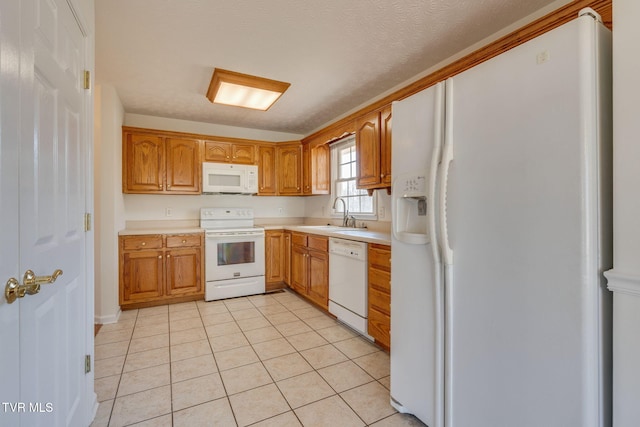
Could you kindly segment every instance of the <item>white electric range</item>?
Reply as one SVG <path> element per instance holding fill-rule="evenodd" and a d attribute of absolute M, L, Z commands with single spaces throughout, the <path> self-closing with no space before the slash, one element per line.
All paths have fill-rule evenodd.
<path fill-rule="evenodd" d="M 265 293 L 265 255 L 264 228 L 254 227 L 254 214 L 252 208 L 200 208 L 200 227 L 205 230 L 205 275 L 206 279 L 205 300 L 209 301 L 248 295 Z"/>

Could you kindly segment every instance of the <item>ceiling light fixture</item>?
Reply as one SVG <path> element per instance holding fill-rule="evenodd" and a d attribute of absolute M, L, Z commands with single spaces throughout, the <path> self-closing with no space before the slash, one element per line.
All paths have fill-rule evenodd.
<path fill-rule="evenodd" d="M 235 72 L 216 68 L 214 70 L 211 82 L 207 92 L 207 98 L 213 103 L 237 106 L 265 111 L 269 109 L 274 102 L 288 89 L 290 83 L 282 82 Z"/>

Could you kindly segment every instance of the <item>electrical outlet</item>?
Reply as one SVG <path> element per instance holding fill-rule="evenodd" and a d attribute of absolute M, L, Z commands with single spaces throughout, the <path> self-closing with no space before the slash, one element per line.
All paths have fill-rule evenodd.
<path fill-rule="evenodd" d="M 165 210 L 165 216 L 167 217 L 171 217 L 172 215 L 172 208 L 168 207 Z"/>
<path fill-rule="evenodd" d="M 283 207 L 279 207 L 278 209 L 278 213 L 281 215 L 285 214 L 284 213 L 284 209 Z"/>
<path fill-rule="evenodd" d="M 385 217 L 385 208 L 383 207 L 379 207 L 378 210 L 378 217 L 381 219 Z"/>

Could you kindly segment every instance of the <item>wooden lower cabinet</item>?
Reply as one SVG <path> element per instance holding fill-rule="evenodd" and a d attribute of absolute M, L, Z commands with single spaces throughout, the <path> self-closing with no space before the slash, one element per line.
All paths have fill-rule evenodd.
<path fill-rule="evenodd" d="M 119 237 L 120 266 L 119 279 L 119 302 L 122 309 L 135 308 L 201 299 L 204 294 L 204 233 L 195 234 L 147 235 L 127 235 Z"/>
<path fill-rule="evenodd" d="M 267 292 L 282 289 L 285 285 L 285 280 L 288 275 L 286 272 L 286 247 L 285 232 L 282 230 L 265 230 L 265 279 Z"/>
<path fill-rule="evenodd" d="M 390 349 L 390 345 L 391 291 L 390 275 L 391 269 L 391 246 L 375 244 L 369 244 L 368 253 L 368 334 L 374 338 L 379 345 Z"/>
<path fill-rule="evenodd" d="M 284 239 L 284 276 L 283 280 L 286 286 L 290 286 L 291 282 L 291 250 L 292 246 L 291 241 L 291 231 L 284 231 L 283 235 Z"/>
<path fill-rule="evenodd" d="M 292 289 L 326 310 L 328 309 L 328 274 L 329 268 L 328 241 L 328 237 L 292 232 L 291 237 L 291 280 L 290 285 Z"/>

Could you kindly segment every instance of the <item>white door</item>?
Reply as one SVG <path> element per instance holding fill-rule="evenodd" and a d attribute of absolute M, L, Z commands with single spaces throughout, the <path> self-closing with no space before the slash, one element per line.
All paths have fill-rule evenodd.
<path fill-rule="evenodd" d="M 88 314 L 87 293 L 90 282 L 87 276 L 86 234 L 84 228 L 87 192 L 85 163 L 88 146 L 86 123 L 86 103 L 91 100 L 83 88 L 86 40 L 66 0 L 10 0 L 7 10 L 3 1 L 2 28 L 16 29 L 16 34 L 2 34 L 2 50 L 20 47 L 6 63 L 19 67 L 19 73 L 13 74 L 2 67 L 2 142 L 0 146 L 1 209 L 2 220 L 0 272 L 4 281 L 13 276 L 25 286 L 24 273 L 30 269 L 38 276 L 50 276 L 57 268 L 63 272 L 52 284 L 42 284 L 38 294 L 26 295 L 10 304 L 4 298 L 0 305 L 0 317 L 3 321 L 0 395 L 9 405 L 0 406 L 1 425 L 5 419 L 12 420 L 8 425 L 48 426 L 87 425 L 91 396 L 86 392 L 91 376 L 85 375 L 85 357 L 88 347 Z M 4 66 L 9 53 L 1 57 Z M 5 325 L 15 325 L 6 333 Z"/>
<path fill-rule="evenodd" d="M 18 367 L 20 362 L 18 307 L 10 306 L 4 298 L 4 286 L 10 277 L 17 279 L 19 274 L 19 244 L 18 221 L 19 210 L 18 183 L 18 124 L 19 113 L 16 106 L 19 96 L 20 80 L 19 65 L 14 48 L 19 42 L 19 27 L 15 22 L 19 7 L 18 0 L 13 0 L 0 6 L 0 222 L 0 283 L 3 293 L 0 299 L 0 424 L 18 426 L 18 414 L 7 409 L 3 403 L 19 403 L 20 396 Z"/>

